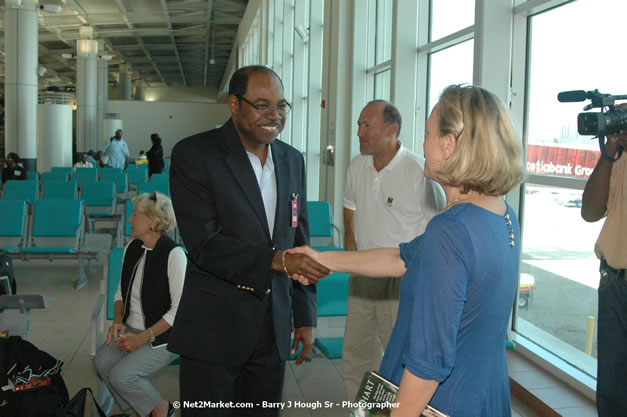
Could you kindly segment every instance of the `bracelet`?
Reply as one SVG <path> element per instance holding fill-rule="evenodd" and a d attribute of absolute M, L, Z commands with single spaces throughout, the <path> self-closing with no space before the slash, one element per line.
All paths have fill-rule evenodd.
<path fill-rule="evenodd" d="M 289 278 L 290 275 L 287 269 L 286 264 L 286 255 L 287 251 L 283 251 L 281 256 L 282 266 L 285 273 Z"/>
<path fill-rule="evenodd" d="M 151 327 L 148 328 L 148 329 L 150 336 L 150 341 L 151 343 L 155 342 L 155 337 L 153 331 Z"/>

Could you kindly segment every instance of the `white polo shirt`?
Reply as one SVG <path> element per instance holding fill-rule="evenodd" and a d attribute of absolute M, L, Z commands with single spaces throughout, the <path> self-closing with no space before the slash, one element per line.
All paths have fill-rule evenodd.
<path fill-rule="evenodd" d="M 385 168 L 377 172 L 374 166 L 373 155 L 357 155 L 351 162 L 348 172 L 343 202 L 344 208 L 355 210 L 355 231 L 358 250 L 386 247 L 398 247 L 400 243 L 409 241 L 423 233 L 430 219 L 444 208 L 445 200 L 443 191 L 438 184 L 424 177 L 424 159 L 401 146 L 395 155 Z"/>

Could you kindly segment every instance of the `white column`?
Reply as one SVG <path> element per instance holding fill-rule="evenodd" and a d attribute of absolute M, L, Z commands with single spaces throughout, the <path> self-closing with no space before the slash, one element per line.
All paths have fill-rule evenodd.
<path fill-rule="evenodd" d="M 134 100 L 139 101 L 145 101 L 145 91 L 144 84 L 142 80 L 138 80 L 134 83 L 135 87 Z"/>
<path fill-rule="evenodd" d="M 322 110 L 321 133 L 321 151 L 325 152 L 327 146 L 335 146 L 334 166 L 321 165 L 320 200 L 326 200 L 331 202 L 335 221 L 339 224 L 343 211 L 343 197 L 346 174 L 351 157 L 351 152 L 350 148 L 352 132 L 352 126 L 356 124 L 357 117 L 352 110 L 352 81 L 354 74 L 352 42 L 353 38 L 353 12 L 356 2 L 352 0 L 333 0 L 325 1 L 323 61 L 324 74 L 323 79 L 323 98 L 326 107 Z M 308 198 L 313 200 L 314 195 Z"/>
<path fill-rule="evenodd" d="M 53 166 L 66 167 L 72 167 L 72 106 L 65 104 L 38 104 L 38 128 L 39 132 L 38 163 L 38 170 L 41 172 L 49 171 Z"/>
<path fill-rule="evenodd" d="M 102 136 L 103 118 L 104 114 L 107 110 L 108 100 L 108 60 L 111 57 L 103 58 L 104 48 L 104 40 L 98 40 L 98 45 L 99 57 L 97 61 L 97 118 L 96 127 L 97 137 L 96 144 L 101 145 L 104 141 L 105 137 Z"/>
<path fill-rule="evenodd" d="M 513 0 L 476 0 L 475 9 L 474 61 L 473 74 L 473 84 L 483 87 L 498 96 L 504 103 L 508 103 L 510 87 L 511 50 L 513 29 Z"/>
<path fill-rule="evenodd" d="M 38 54 L 38 31 L 37 12 L 38 4 L 37 0 L 5 0 L 4 23 L 5 71 L 5 153 L 16 151 L 22 160 L 27 170 L 36 170 L 37 146 L 37 94 L 38 80 L 37 76 Z"/>
<path fill-rule="evenodd" d="M 506 107 L 510 108 L 510 80 L 512 57 L 512 46 L 514 17 L 512 11 L 514 0 L 476 0 L 475 9 L 474 65 L 473 70 L 473 83 L 490 91 L 500 98 Z M 507 194 L 506 199 L 511 206 L 517 208 L 520 203 L 520 188 L 518 187 Z"/>
<path fill-rule="evenodd" d="M 123 64 L 120 65 L 119 80 L 119 87 L 121 94 L 121 100 L 131 100 L 132 93 L 131 82 L 131 76 L 128 65 Z"/>
<path fill-rule="evenodd" d="M 402 122 L 400 137 L 404 146 L 413 151 L 417 150 L 422 153 L 421 146 L 416 144 L 415 127 L 417 82 L 418 64 L 416 48 L 418 44 L 418 27 L 417 23 L 418 13 L 418 2 L 397 2 L 393 5 L 393 23 L 391 66 L 391 90 L 390 101 L 395 104 L 401 114 Z"/>
<path fill-rule="evenodd" d="M 81 38 L 77 42 L 77 71 L 76 94 L 77 99 L 76 128 L 77 152 L 85 152 L 91 149 L 96 150 L 102 145 L 98 143 L 97 114 L 97 41 L 90 39 L 92 30 L 90 27 L 81 27 Z"/>

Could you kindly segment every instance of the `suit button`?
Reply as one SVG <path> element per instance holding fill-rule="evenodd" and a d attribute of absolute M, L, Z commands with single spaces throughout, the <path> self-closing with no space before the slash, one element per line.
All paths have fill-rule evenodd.
<path fill-rule="evenodd" d="M 276 249 L 273 245 L 272 250 L 276 250 Z"/>
<path fill-rule="evenodd" d="M 267 295 L 271 293 L 271 289 L 269 288 L 265 291 L 265 295 Z"/>

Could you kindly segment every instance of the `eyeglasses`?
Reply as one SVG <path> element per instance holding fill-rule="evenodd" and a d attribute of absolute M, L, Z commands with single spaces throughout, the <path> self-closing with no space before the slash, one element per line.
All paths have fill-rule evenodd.
<path fill-rule="evenodd" d="M 288 114 L 291 109 L 291 105 L 287 102 L 282 103 L 275 106 L 271 106 L 267 104 L 255 104 L 246 99 L 240 94 L 236 94 L 235 96 L 247 103 L 256 110 L 258 114 L 262 115 L 266 115 L 270 114 L 276 110 L 280 116 L 284 116 Z"/>
<path fill-rule="evenodd" d="M 158 193 L 154 192 L 149 196 L 149 199 L 155 203 L 157 202 L 157 194 Z"/>

